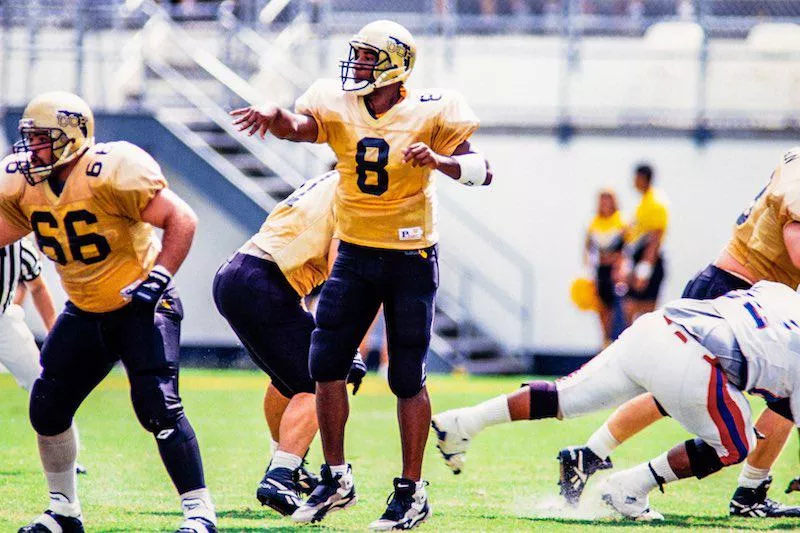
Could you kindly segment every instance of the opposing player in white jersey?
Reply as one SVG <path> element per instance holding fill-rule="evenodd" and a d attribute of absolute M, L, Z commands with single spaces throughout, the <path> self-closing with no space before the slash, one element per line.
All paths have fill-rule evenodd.
<path fill-rule="evenodd" d="M 784 284 L 762 281 L 747 290 L 735 290 L 713 300 L 677 299 L 660 310 L 642 316 L 619 339 L 578 371 L 556 382 L 533 381 L 514 393 L 497 397 L 473 407 L 447 411 L 432 418 L 441 453 L 452 470 L 461 470 L 469 442 L 485 427 L 510 421 L 549 418 L 571 418 L 616 406 L 647 391 L 695 438 L 679 444 L 651 461 L 607 477 L 602 489 L 602 499 L 626 517 L 646 520 L 663 519 L 662 515 L 650 509 L 648 494 L 655 488 L 693 475 L 701 479 L 725 467 L 743 461 L 757 440 L 745 392 L 773 401 L 787 397 L 795 422 L 800 414 L 800 294 Z"/>
<path fill-rule="evenodd" d="M 773 170 L 769 180 L 747 208 L 738 216 L 730 239 L 717 258 L 686 284 L 682 297 L 694 299 L 713 299 L 735 289 L 749 289 L 755 282 L 764 280 L 783 283 L 793 289 L 800 284 L 800 148 L 795 147 L 787 151 Z M 761 436 L 742 467 L 736 488 L 728 505 L 731 516 L 766 518 L 800 517 L 800 506 L 787 505 L 767 497 L 772 481 L 771 468 L 780 454 L 794 427 L 789 402 L 783 399 L 769 403 L 754 425 Z M 610 454 L 623 442 L 669 413 L 654 401 L 652 395 L 644 394 L 619 407 L 606 422 L 591 435 L 583 446 L 569 446 L 557 453 L 560 464 L 559 490 L 569 504 L 576 504 L 590 476 L 597 471 L 612 467 Z"/>

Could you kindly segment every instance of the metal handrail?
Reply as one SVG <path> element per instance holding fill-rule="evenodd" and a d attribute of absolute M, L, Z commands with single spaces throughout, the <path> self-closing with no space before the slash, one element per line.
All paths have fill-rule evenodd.
<path fill-rule="evenodd" d="M 470 232 L 492 248 L 498 256 L 506 259 L 520 272 L 521 286 L 520 294 L 516 296 L 502 288 L 486 275 L 457 260 L 447 261 L 472 282 L 482 288 L 500 305 L 519 320 L 522 346 L 529 346 L 532 338 L 529 306 L 532 301 L 532 264 L 501 238 L 482 224 L 470 213 L 449 198 L 442 196 L 439 204 L 452 213 Z M 146 65 L 163 79 L 178 93 L 225 131 L 235 138 L 261 162 L 290 184 L 298 187 L 305 179 L 292 163 L 255 139 L 242 135 L 232 124 L 226 111 L 176 70 L 156 57 L 145 57 Z M 172 43 L 184 53 L 196 64 L 229 90 L 244 101 L 253 104 L 263 99 L 261 93 L 213 55 L 192 44 L 193 40 L 184 30 L 172 22 L 165 10 L 150 0 L 135 0 L 140 8 L 152 17 L 142 28 L 142 32 L 152 32 L 163 38 L 169 37 Z M 227 178 L 252 197 L 253 191 L 236 177 L 228 173 Z M 262 39 L 250 29 L 243 34 Z M 253 199 L 263 205 L 263 199 Z"/>
<path fill-rule="evenodd" d="M 278 177 L 294 187 L 298 187 L 305 181 L 306 177 L 296 170 L 294 166 L 275 151 L 270 149 L 266 145 L 240 133 L 232 123 L 228 112 L 197 88 L 194 84 L 165 62 L 151 58 L 146 60 L 146 65 L 163 79 L 179 94 L 185 98 L 194 106 L 251 152 L 262 164 L 273 171 Z"/>

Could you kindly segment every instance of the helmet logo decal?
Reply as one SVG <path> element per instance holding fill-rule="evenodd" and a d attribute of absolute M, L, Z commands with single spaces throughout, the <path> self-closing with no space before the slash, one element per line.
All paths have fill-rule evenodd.
<path fill-rule="evenodd" d="M 387 45 L 387 52 L 396 54 L 404 59 L 404 63 L 407 68 L 413 57 L 413 53 L 410 46 L 397 38 L 392 36 L 388 36 L 390 40 Z"/>
<path fill-rule="evenodd" d="M 65 110 L 58 110 L 56 114 L 56 118 L 60 127 L 79 127 L 84 136 L 88 136 L 87 119 L 82 113 Z"/>

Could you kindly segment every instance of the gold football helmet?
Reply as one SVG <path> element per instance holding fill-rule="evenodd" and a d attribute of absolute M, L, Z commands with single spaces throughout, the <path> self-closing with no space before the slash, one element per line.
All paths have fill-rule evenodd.
<path fill-rule="evenodd" d="M 352 37 L 349 43 L 350 48 L 348 60 L 340 61 L 342 89 L 360 96 L 369 94 L 376 88 L 402 82 L 408 78 L 414 66 L 416 55 L 416 45 L 413 37 L 407 29 L 398 23 L 387 20 L 379 20 L 368 24 Z M 374 63 L 366 63 L 359 59 L 358 50 L 372 51 L 377 57 Z M 368 70 L 372 73 L 366 77 L 356 71 Z"/>
<path fill-rule="evenodd" d="M 83 154 L 94 142 L 94 119 L 93 114 L 87 103 L 77 95 L 67 92 L 56 91 L 42 94 L 33 99 L 25 109 L 19 124 L 20 139 L 14 146 L 14 150 L 19 156 L 18 164 L 20 170 L 32 186 L 48 178 L 55 168 L 66 164 Z"/>

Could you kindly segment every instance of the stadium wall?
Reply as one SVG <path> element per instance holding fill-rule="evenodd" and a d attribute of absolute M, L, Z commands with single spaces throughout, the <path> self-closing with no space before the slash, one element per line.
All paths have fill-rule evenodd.
<path fill-rule="evenodd" d="M 783 139 L 750 140 L 716 139 L 701 149 L 689 138 L 579 136 L 564 146 L 553 136 L 477 134 L 473 143 L 485 152 L 493 167 L 495 179 L 489 190 L 466 188 L 440 178 L 440 191 L 483 220 L 497 234 L 509 242 L 534 265 L 533 327 L 536 353 L 592 354 L 602 343 L 597 316 L 579 311 L 569 301 L 568 290 L 571 280 L 580 274 L 585 231 L 595 211 L 597 192 L 608 185 L 617 191 L 623 213 L 632 214 L 639 199 L 633 188 L 632 171 L 636 163 L 647 160 L 656 167 L 655 184 L 670 201 L 670 223 L 665 242 L 667 276 L 662 293 L 662 302 L 679 297 L 686 282 L 699 270 L 714 260 L 729 238 L 734 221 L 766 183 L 783 152 L 792 146 L 792 141 Z M 458 253 L 511 292 L 518 286 L 515 277 L 490 252 L 458 230 L 459 221 L 442 217 L 442 255 Z M 501 339 L 515 339 L 516 328 L 488 297 L 475 293 L 472 301 L 480 323 Z M 440 284 L 451 287 L 458 281 L 444 277 Z"/>
<path fill-rule="evenodd" d="M 609 186 L 617 190 L 623 212 L 632 213 L 638 200 L 632 186 L 631 168 L 640 161 L 648 161 L 656 167 L 656 185 L 669 199 L 671 218 L 665 245 L 668 272 L 661 301 L 679 297 L 686 280 L 716 256 L 729 236 L 733 221 L 763 186 L 784 150 L 793 144 L 781 138 L 752 140 L 718 139 L 701 148 L 688 137 L 614 137 L 580 134 L 568 144 L 560 144 L 554 136 L 542 135 L 478 133 L 474 144 L 486 154 L 494 169 L 495 180 L 489 189 L 462 187 L 439 176 L 439 191 L 485 222 L 488 228 L 526 257 L 534 266 L 534 295 L 532 300 L 535 353 L 582 355 L 594 353 L 601 340 L 595 315 L 577 311 L 568 299 L 569 282 L 581 272 L 581 254 L 585 228 L 594 213 L 598 189 Z M 193 347 L 232 347 L 236 340 L 216 311 L 211 297 L 211 281 L 218 265 L 255 230 L 263 215 L 225 194 L 224 184 L 214 184 L 214 177 L 153 119 L 142 116 L 98 116 L 99 130 L 103 139 L 126 139 L 140 144 L 159 158 L 169 177 L 171 186 L 197 211 L 200 221 L 193 249 L 176 279 L 187 311 L 182 342 Z M 458 219 L 441 216 L 443 258 L 452 253 L 490 277 L 508 292 L 520 291 L 517 277 L 485 244 L 460 229 Z M 512 347 L 518 330 L 492 299 L 476 291 L 471 304 L 481 325 Z M 44 270 L 60 304 L 65 298 L 51 263 Z M 459 279 L 442 275 L 441 285 L 456 292 Z M 27 308 L 35 333 L 43 332 L 36 312 Z M 7 131 L 13 131 L 14 113 L 6 119 Z"/>

